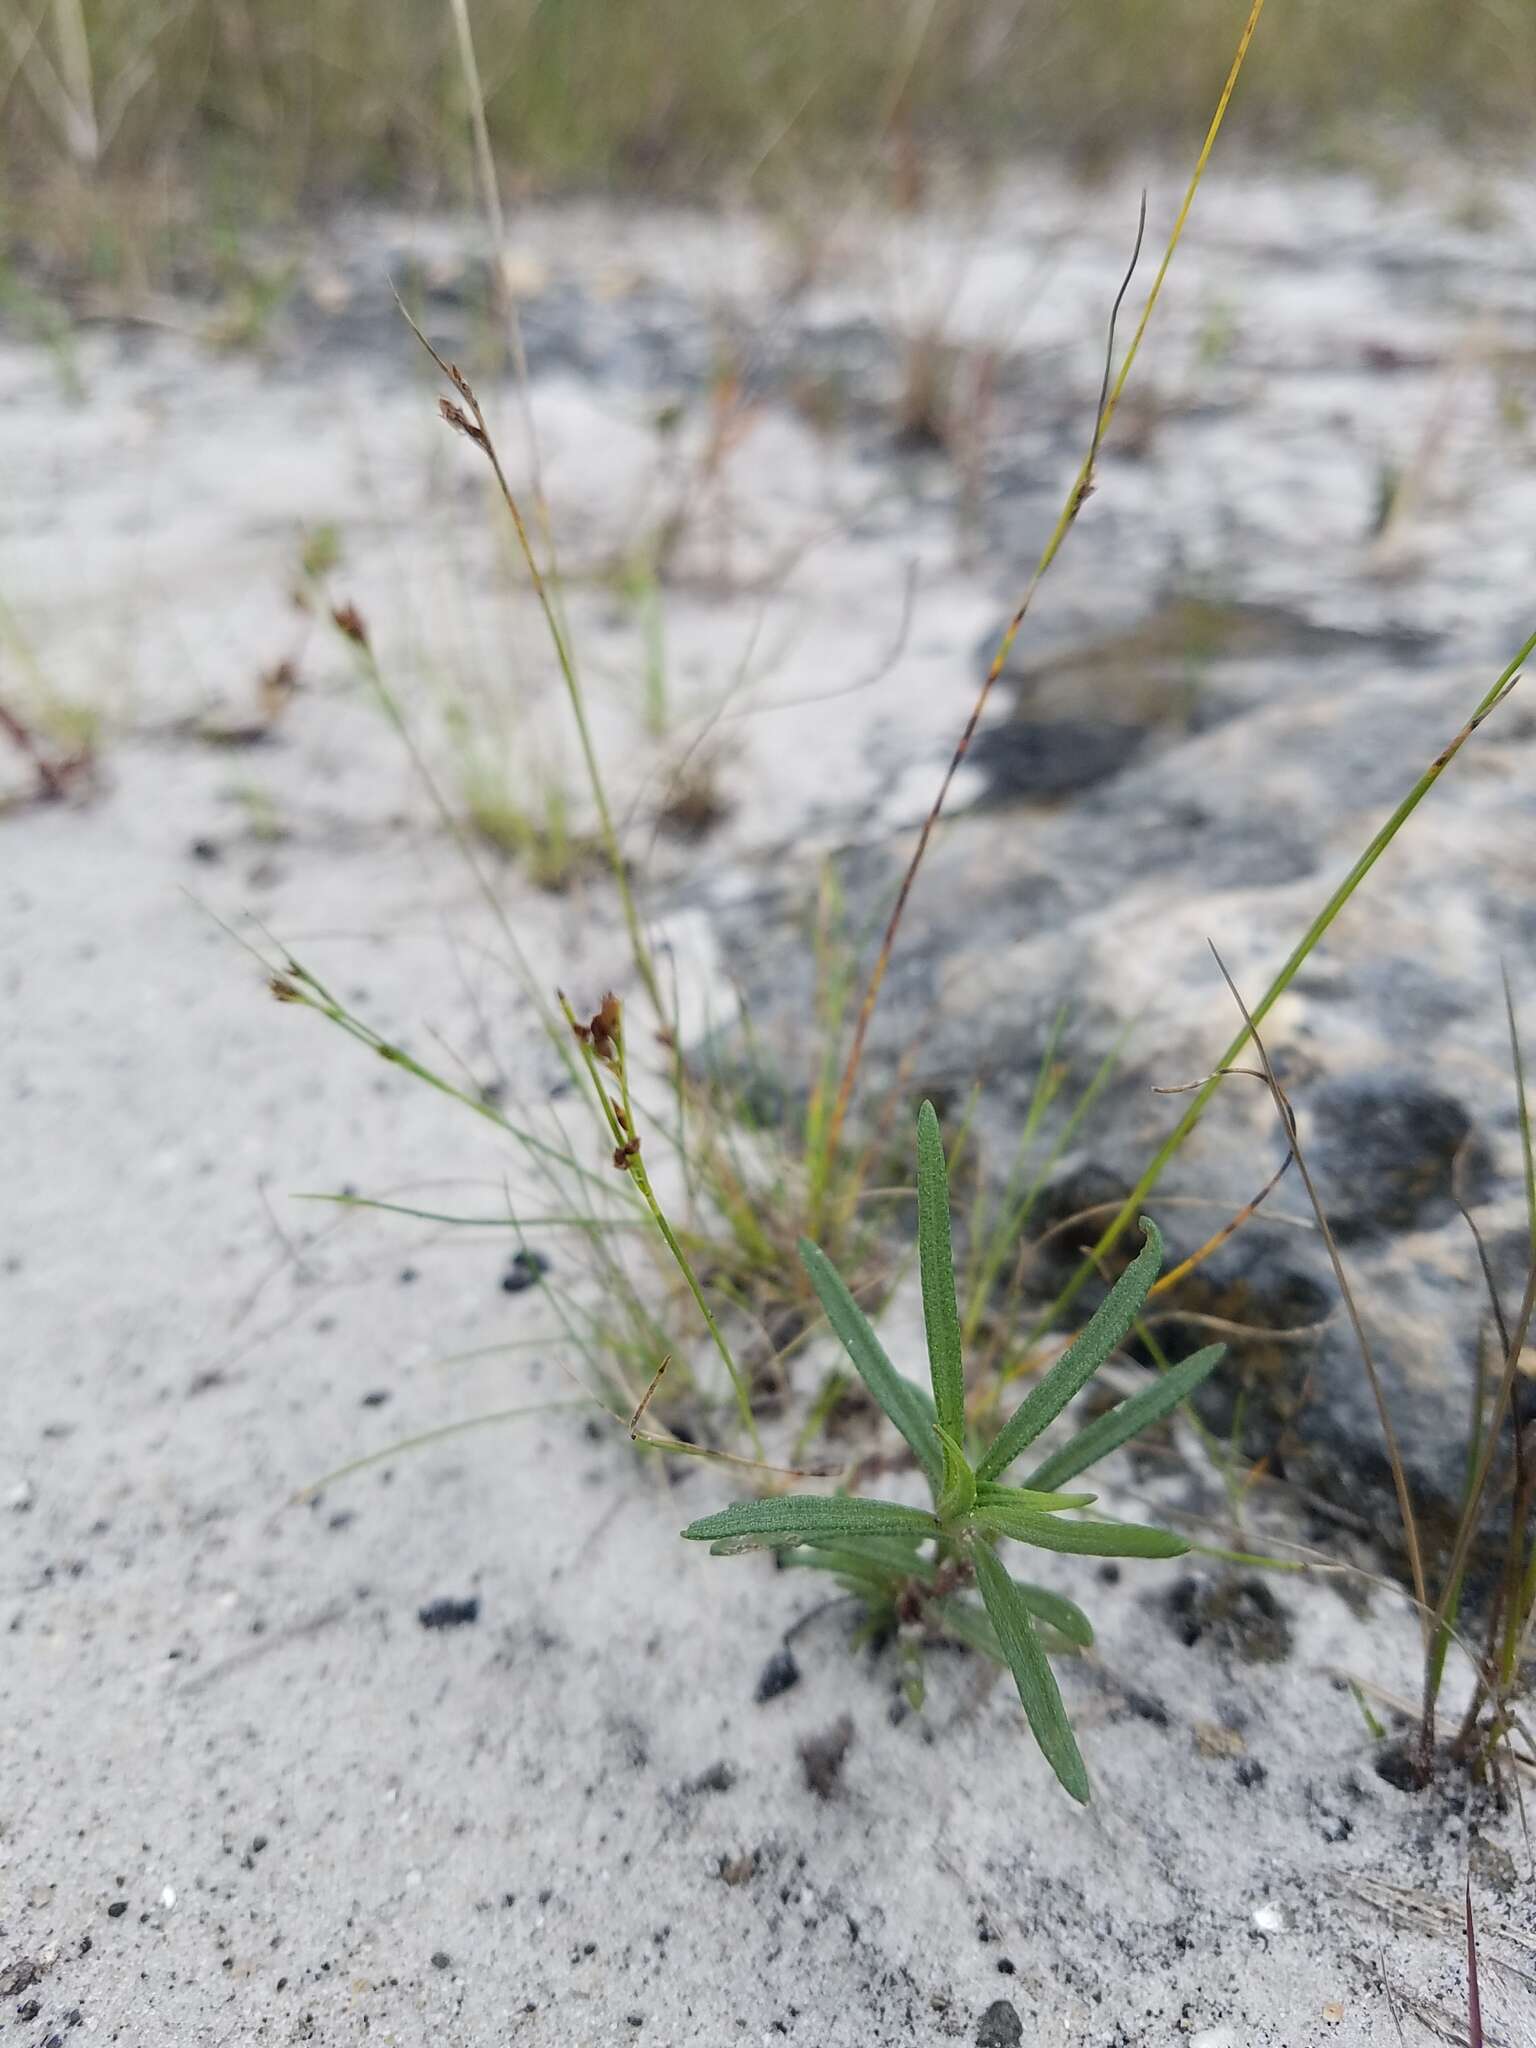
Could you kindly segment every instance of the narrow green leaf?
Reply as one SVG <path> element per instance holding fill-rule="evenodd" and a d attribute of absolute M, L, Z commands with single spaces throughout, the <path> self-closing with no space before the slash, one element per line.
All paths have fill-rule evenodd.
<path fill-rule="evenodd" d="M 1087 1804 L 1090 1794 L 1087 1774 L 1051 1670 L 1023 1596 L 988 1544 L 977 1544 L 975 1554 L 978 1585 L 1036 1741 L 1066 1791 L 1080 1803 Z"/>
<path fill-rule="evenodd" d="M 1075 1603 L 1049 1589 L 1015 1579 L 1014 1584 L 1021 1599 L 1035 1618 L 1048 1624 L 1075 1647 L 1090 1648 L 1094 1642 L 1094 1632 L 1088 1617 Z"/>
<path fill-rule="evenodd" d="M 922 1536 L 862 1535 L 839 1539 L 836 1546 L 840 1550 L 859 1556 L 888 1571 L 906 1576 L 932 1577 L 933 1564 L 918 1553 Z"/>
<path fill-rule="evenodd" d="M 808 1546 L 791 1543 L 781 1551 L 779 1562 L 784 1566 L 825 1571 L 837 1576 L 842 1583 L 870 1601 L 889 1605 L 901 1584 L 899 1575 L 865 1557 L 841 1548 Z M 721 1554 L 720 1544 L 711 1545 L 711 1554 Z"/>
<path fill-rule="evenodd" d="M 989 1501 L 995 1499 L 1012 1508 L 1042 1514 L 1081 1509 L 1094 1504 L 1098 1497 L 1095 1493 L 1077 1492 L 1041 1491 L 1027 1488 L 1004 1486 L 984 1481 L 977 1487 L 977 1503 L 984 1508 Z"/>
<path fill-rule="evenodd" d="M 1159 1272 L 1163 1253 L 1162 1237 L 1150 1220 L 1142 1218 L 1145 1246 L 1117 1282 L 1074 1342 L 1025 1399 L 977 1465 L 977 1479 L 997 1479 L 1088 1382 L 1128 1332 Z"/>
<path fill-rule="evenodd" d="M 935 1504 L 940 1520 L 949 1524 L 968 1514 L 976 1503 L 976 1483 L 974 1475 L 958 1443 L 941 1425 L 935 1425 L 935 1434 L 941 1447 L 943 1458 L 943 1482 Z"/>
<path fill-rule="evenodd" d="M 966 1647 L 1002 1665 L 1008 1663 L 995 1630 L 986 1613 L 972 1603 L 957 1596 L 948 1596 L 932 1603 L 949 1634 Z"/>
<path fill-rule="evenodd" d="M 958 1442 L 964 1439 L 964 1375 L 952 1253 L 951 1220 L 946 1162 L 937 1116 L 930 1101 L 922 1103 L 917 1126 L 918 1239 L 921 1286 L 929 1362 L 936 1412 L 940 1427 Z"/>
<path fill-rule="evenodd" d="M 930 1609 L 948 1634 L 968 1648 L 1002 1665 L 1008 1664 L 995 1630 L 985 1611 L 960 1596 L 949 1596 L 931 1602 Z M 1024 1603 L 1044 1626 L 1037 1632 L 1042 1648 L 1052 1655 L 1069 1655 L 1088 1645 L 1079 1632 L 1070 1636 L 1055 1626 L 1050 1615 L 1037 1606 L 1036 1595 L 1052 1599 L 1042 1589 L 1014 1581 Z M 1077 1629 L 1087 1628 L 1086 1618 L 1075 1609 Z"/>
<path fill-rule="evenodd" d="M 1206 1347 L 1163 1374 L 1149 1386 L 1096 1419 L 1050 1457 L 1030 1476 L 1030 1486 L 1049 1490 L 1074 1477 L 1176 1409 L 1213 1371 L 1226 1352 L 1224 1344 Z"/>
<path fill-rule="evenodd" d="M 746 1537 L 771 1545 L 789 1542 L 811 1542 L 843 1536 L 898 1535 L 932 1536 L 938 1532 L 938 1523 L 930 1513 L 901 1505 L 846 1496 L 816 1497 L 792 1495 L 738 1502 L 718 1513 L 694 1522 L 681 1532 L 687 1540 L 733 1543 Z"/>
<path fill-rule="evenodd" d="M 943 1484 L 943 1462 L 933 1430 L 934 1416 L 927 1395 L 895 1369 L 874 1330 L 835 1267 L 820 1248 L 803 1238 L 799 1245 L 800 1256 L 833 1329 L 874 1399 L 909 1445 L 936 1493 Z"/>
<path fill-rule="evenodd" d="M 1191 1547 L 1186 1539 L 1170 1531 L 1137 1524 L 1064 1520 L 1056 1516 L 1017 1511 L 991 1500 L 977 1511 L 976 1522 L 990 1533 L 1004 1535 L 1022 1543 L 1064 1553 L 1116 1557 L 1168 1558 L 1184 1554 Z"/>

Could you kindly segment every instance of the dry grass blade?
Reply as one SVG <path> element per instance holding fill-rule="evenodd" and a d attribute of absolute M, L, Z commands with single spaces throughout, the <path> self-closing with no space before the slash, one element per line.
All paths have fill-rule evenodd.
<path fill-rule="evenodd" d="M 1484 2038 L 1482 2023 L 1476 1935 L 1469 1879 L 1465 1895 L 1465 1923 L 1468 1975 L 1468 2032 L 1469 2048 L 1483 2048 Z"/>
<path fill-rule="evenodd" d="M 872 1019 L 911 892 L 951 788 L 1037 592 L 1092 489 L 1099 451 L 1145 336 L 1266 2 L 1253 0 L 1236 52 L 1135 332 L 1117 376 L 1111 381 L 1116 321 L 1140 254 L 1145 218 L 1144 195 L 1133 255 L 1113 304 L 1108 327 L 1105 372 L 1089 448 L 1024 593 L 1001 638 L 907 866 L 861 1002 L 830 1123 L 831 1142 L 835 1148 L 851 1100 Z"/>
<path fill-rule="evenodd" d="M 1287 1135 L 1290 1149 L 1318 1224 L 1365 1368 L 1384 1436 L 1407 1549 L 1414 1592 L 1420 1613 L 1429 1604 L 1421 1543 L 1404 1463 L 1375 1358 L 1345 1272 L 1338 1246 L 1299 1142 L 1294 1113 L 1275 1073 L 1255 1022 L 1214 944 L 1212 954 L 1244 1022 L 1246 1033 L 1256 1052 Z"/>
<path fill-rule="evenodd" d="M 483 453 L 490 467 L 498 491 L 513 526 L 518 547 L 556 657 L 572 713 L 605 853 L 618 891 L 634 964 L 649 996 L 658 1025 L 666 1026 L 667 1013 L 654 965 L 644 935 L 597 756 L 583 694 L 570 644 L 548 581 L 535 552 L 516 496 L 512 490 L 490 429 L 473 387 L 457 366 L 443 357 L 394 291 L 396 307 L 418 341 L 464 402 L 462 406 L 447 398 L 439 401 L 443 418 Z"/>
<path fill-rule="evenodd" d="M 1280 999 L 1390 845 L 1458 753 L 1517 686 L 1524 662 L 1536 651 L 1536 632 L 1531 632 L 1448 744 L 1440 750 L 1375 834 L 1303 934 L 1252 1011 L 1253 1020 L 1260 1023 Z M 1225 1072 L 1249 1043 L 1250 1029 L 1246 1025 L 1229 1045 L 1210 1078 L 1199 1088 L 1185 1113 L 1158 1148 L 1132 1190 L 1121 1203 L 1093 1248 L 1096 1256 L 1111 1251 L 1140 1212 L 1165 1170 L 1194 1130 Z M 1052 1317 L 1063 1313 L 1096 1269 L 1086 1258 L 1051 1308 Z"/>

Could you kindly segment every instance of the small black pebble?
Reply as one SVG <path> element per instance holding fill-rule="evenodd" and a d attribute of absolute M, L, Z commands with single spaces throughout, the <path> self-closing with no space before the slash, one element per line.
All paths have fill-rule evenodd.
<path fill-rule="evenodd" d="M 440 1970 L 448 1969 L 451 1965 L 451 1958 L 444 1950 L 439 1950 L 432 1953 L 430 1960 L 433 1967 Z"/>
<path fill-rule="evenodd" d="M 597 1950 L 597 1944 L 593 1941 L 589 1941 L 582 1945 L 581 1953 L 585 1957 L 590 1957 L 596 1954 Z"/>
<path fill-rule="evenodd" d="M 840 1791 L 844 1761 L 856 1735 L 851 1715 L 845 1714 L 820 1734 L 803 1738 L 797 1746 L 807 1789 L 823 1800 L 832 1800 Z"/>
<path fill-rule="evenodd" d="M 763 1667 L 758 1679 L 754 1696 L 757 1703 L 762 1704 L 784 1693 L 799 1683 L 801 1675 L 798 1663 L 786 1645 L 774 1653 Z"/>
<path fill-rule="evenodd" d="M 347 1528 L 356 1518 L 356 1511 L 349 1508 L 336 1511 L 328 1518 L 327 1527 L 334 1532 Z"/>
<path fill-rule="evenodd" d="M 1154 1696 L 1128 1687 L 1124 1695 L 1126 1708 L 1136 1717 L 1158 1727 L 1165 1728 L 1169 1727 L 1169 1715 L 1166 1706 Z"/>
<path fill-rule="evenodd" d="M 381 1389 L 375 1389 L 365 1393 L 361 1400 L 361 1405 L 367 1408 L 376 1408 L 385 1405 L 391 1398 L 389 1390 Z"/>
<path fill-rule="evenodd" d="M 1112 1585 L 1118 1584 L 1121 1577 L 1121 1569 L 1118 1564 L 1111 1562 L 1106 1562 L 1098 1568 L 1097 1576 L 1101 1583 Z"/>
<path fill-rule="evenodd" d="M 417 1269 L 408 1266 L 400 1269 L 398 1276 L 399 1283 L 403 1285 L 413 1284 L 419 1277 Z"/>
<path fill-rule="evenodd" d="M 418 1610 L 418 1619 L 421 1626 L 429 1630 L 440 1630 L 472 1624 L 478 1620 L 480 1604 L 478 1596 L 462 1599 L 446 1597 L 432 1601 Z"/>
<path fill-rule="evenodd" d="M 1023 2037 L 1022 2023 L 1014 2007 L 1008 2001 L 998 2000 L 990 2006 L 979 2021 L 975 2038 L 977 2048 L 1019 2048 Z"/>
<path fill-rule="evenodd" d="M 627 2023 L 630 2027 L 638 2029 L 644 2025 L 644 2015 L 637 2012 L 632 2012 L 627 2015 Z"/>
<path fill-rule="evenodd" d="M 1010 1977 L 1016 1974 L 1016 1965 L 1009 1959 L 1005 1957 L 998 1960 L 997 1967 L 998 1973 Z"/>
<path fill-rule="evenodd" d="M 268 1837 L 264 1834 L 256 1834 L 251 1841 L 251 1849 L 253 1853 L 261 1853 L 268 1845 Z"/>
<path fill-rule="evenodd" d="M 518 1293 L 538 1283 L 550 1269 L 550 1261 L 540 1252 L 524 1249 L 514 1255 L 501 1282 L 502 1290 L 510 1294 Z"/>
<path fill-rule="evenodd" d="M 124 1916 L 128 1909 L 127 1902 L 123 1900 L 114 1900 L 107 1908 L 108 1916 L 115 1919 Z"/>
<path fill-rule="evenodd" d="M 1267 1774 L 1265 1768 L 1259 1761 L 1249 1759 L 1238 1762 L 1235 1774 L 1238 1783 L 1245 1787 L 1256 1787 L 1264 1784 Z"/>
<path fill-rule="evenodd" d="M 221 850 L 217 842 L 207 838 L 197 838 L 192 841 L 189 848 L 190 857 L 197 861 L 209 864 L 215 863 L 221 859 Z"/>
<path fill-rule="evenodd" d="M 64 2048 L 63 2035 L 58 2032 L 53 2032 L 45 2038 L 41 2048 Z"/>
<path fill-rule="evenodd" d="M 40 2002 L 35 1999 L 28 1999 L 17 2007 L 17 2018 L 23 2022 L 30 2022 L 37 2017 L 40 2011 Z"/>

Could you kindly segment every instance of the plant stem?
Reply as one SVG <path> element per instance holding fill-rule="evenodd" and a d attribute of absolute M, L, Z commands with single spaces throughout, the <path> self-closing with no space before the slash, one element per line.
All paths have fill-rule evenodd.
<path fill-rule="evenodd" d="M 749 1389 L 706 1300 L 693 1267 L 670 1224 L 651 1185 L 641 1157 L 639 1138 L 634 1126 L 625 1055 L 621 1014 L 618 1010 L 609 1027 L 614 1050 L 609 1063 L 620 1084 L 622 1108 L 616 1108 L 605 1087 L 590 1032 L 583 1031 L 567 999 L 562 994 L 560 1004 L 577 1042 L 599 1105 L 615 1142 L 615 1164 L 631 1178 L 692 1296 L 731 1381 L 742 1421 L 760 1461 L 764 1449 L 752 1411 Z"/>

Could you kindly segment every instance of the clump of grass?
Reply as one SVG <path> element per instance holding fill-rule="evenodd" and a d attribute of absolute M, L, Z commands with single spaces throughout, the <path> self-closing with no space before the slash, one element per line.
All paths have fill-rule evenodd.
<path fill-rule="evenodd" d="M 998 1553 L 1002 1541 L 1080 1555 L 1168 1559 L 1190 1546 L 1174 1532 L 1133 1524 L 1065 1519 L 1069 1513 L 1093 1505 L 1096 1495 L 1059 1489 L 1173 1410 L 1209 1376 L 1225 1352 L 1219 1344 L 1198 1352 L 1142 1392 L 1112 1408 L 1035 1466 L 1024 1486 L 1005 1485 L 1004 1476 L 1084 1387 L 1126 1335 L 1159 1272 L 1163 1241 L 1144 1218 L 1145 1245 L 1080 1335 L 987 1442 L 968 1445 L 966 1376 L 953 1264 L 947 1171 L 937 1115 L 926 1102 L 918 1118 L 918 1242 L 931 1397 L 897 1370 L 834 1264 L 808 1239 L 799 1251 L 827 1318 L 872 1397 L 901 1434 L 930 1487 L 932 1510 L 845 1494 L 828 1497 L 785 1495 L 745 1501 L 690 1524 L 682 1534 L 723 1556 L 758 1547 L 834 1575 L 866 1607 L 870 1629 L 887 1632 L 904 1625 L 917 1658 L 923 1633 L 946 1635 L 982 1650 L 1011 1669 L 1032 1732 L 1061 1784 L 1080 1803 L 1089 1800 L 1089 1780 L 1036 1624 L 1071 1646 L 1091 1644 L 1092 1628 L 1079 1607 L 1052 1591 L 1014 1580 Z M 911 1691 L 921 1698 L 920 1663 Z M 964 1596 L 973 1583 L 981 1606 Z"/>
<path fill-rule="evenodd" d="M 1435 1773 L 1437 1712 L 1452 1640 L 1470 1650 L 1475 1681 L 1449 1755 L 1480 1774 L 1496 1773 L 1499 1747 L 1519 1733 L 1532 1746 L 1515 1704 L 1523 1662 L 1536 1632 L 1536 1469 L 1515 1387 L 1536 1304 L 1536 1165 L 1518 1028 L 1507 976 L 1505 994 L 1521 1144 L 1530 1270 L 1520 1307 L 1512 1320 L 1506 1316 L 1482 1238 L 1468 1209 L 1460 1205 L 1477 1247 L 1498 1334 L 1502 1371 L 1491 1396 L 1479 1371 L 1468 1451 L 1467 1472 L 1448 1555 L 1431 1583 L 1431 1562 L 1374 1350 L 1351 1288 L 1338 1244 L 1305 1157 L 1291 1104 L 1276 1075 L 1256 1020 L 1221 966 L 1287 1135 L 1288 1159 L 1294 1161 L 1322 1235 L 1377 1411 L 1397 1499 L 1411 1586 L 1424 1642 L 1424 1668 L 1417 1734 L 1406 1753 L 1389 1753 L 1383 1761 L 1396 1782 L 1423 1788 Z M 1470 1646 L 1458 1628 L 1472 1548 L 1486 1529 L 1500 1492 L 1500 1455 L 1507 1423 L 1509 1430 L 1508 1511 L 1481 1651 Z"/>

